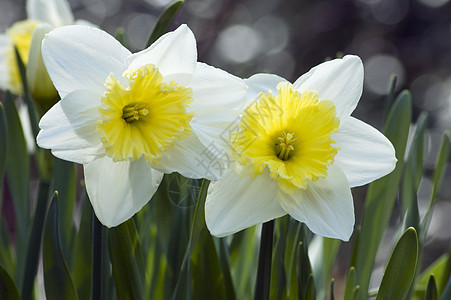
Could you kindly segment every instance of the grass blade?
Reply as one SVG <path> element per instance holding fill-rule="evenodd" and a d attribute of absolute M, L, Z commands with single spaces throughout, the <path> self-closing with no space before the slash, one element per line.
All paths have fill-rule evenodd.
<path fill-rule="evenodd" d="M 69 272 L 61 250 L 58 231 L 58 194 L 55 192 L 47 215 L 44 234 L 43 252 L 44 279 L 46 296 L 48 300 L 67 299 L 67 300 L 78 299 L 75 287 Z"/>
<path fill-rule="evenodd" d="M 409 292 L 414 277 L 417 264 L 418 252 L 418 238 L 415 229 L 411 227 L 405 231 L 397 243 L 394 249 L 384 273 L 376 300 L 383 299 L 405 299 Z"/>

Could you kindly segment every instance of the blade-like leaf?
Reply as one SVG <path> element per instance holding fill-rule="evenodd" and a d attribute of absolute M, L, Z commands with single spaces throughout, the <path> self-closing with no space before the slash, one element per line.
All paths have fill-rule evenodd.
<path fill-rule="evenodd" d="M 20 300 L 19 292 L 13 280 L 8 273 L 3 267 L 4 266 L 0 265 L 0 299 L 16 300 Z"/>
<path fill-rule="evenodd" d="M 219 258 L 224 279 L 225 291 L 225 298 L 228 299 L 232 300 L 236 299 L 235 289 L 233 285 L 230 269 L 230 259 L 228 251 L 228 246 L 225 238 L 222 238 L 217 240 L 219 244 Z"/>
<path fill-rule="evenodd" d="M 324 238 L 320 236 L 315 236 L 309 246 L 309 256 L 312 266 L 313 274 L 315 279 L 315 283 L 317 288 L 317 294 L 318 298 L 322 299 L 326 298 L 327 285 L 330 281 L 331 274 L 331 270 L 335 261 L 336 256 L 341 242 L 338 239 Z"/>
<path fill-rule="evenodd" d="M 78 299 L 75 287 L 62 254 L 59 240 L 58 227 L 58 194 L 55 192 L 46 218 L 43 245 L 43 257 L 44 279 L 46 296 L 48 300 L 57 299 Z"/>
<path fill-rule="evenodd" d="M 8 134 L 7 121 L 4 108 L 3 103 L 0 102 L 0 182 L 4 183 L 3 182 L 3 178 L 6 167 L 7 155 L 7 146 Z M 2 202 L 2 193 L 0 193 L 0 205 Z M 0 187 L 0 192 L 1 192 L 3 184 Z"/>
<path fill-rule="evenodd" d="M 112 271 L 115 283 L 117 294 L 119 299 L 144 299 L 144 262 L 141 247 L 135 225 L 133 219 L 129 219 L 129 220 L 116 227 L 110 228 L 108 231 L 108 240 L 109 250 L 112 267 Z"/>
<path fill-rule="evenodd" d="M 177 12 L 180 8 L 184 2 L 185 1 L 176 1 L 164 10 L 158 19 L 150 36 L 146 44 L 146 48 L 148 47 L 155 42 L 158 38 L 164 34 L 174 18 Z"/>
<path fill-rule="evenodd" d="M 389 91 L 386 97 L 384 114 L 386 117 L 389 113 L 391 107 L 395 98 L 395 91 L 397 80 L 397 79 L 396 75 L 392 75 L 390 79 L 390 84 Z"/>
<path fill-rule="evenodd" d="M 16 47 L 14 49 L 18 65 L 19 73 L 21 78 L 23 90 L 24 94 L 23 95 L 25 102 L 28 108 L 28 113 L 30 121 L 30 124 L 32 129 L 33 137 L 36 137 L 39 131 L 38 122 L 37 120 L 35 107 L 31 99 L 28 88 L 26 73 L 25 65 L 22 60 L 20 55 Z"/>
<path fill-rule="evenodd" d="M 406 230 L 397 243 L 394 249 L 384 273 L 380 287 L 377 295 L 376 300 L 383 299 L 405 299 L 409 292 L 414 277 L 417 264 L 418 252 L 418 240 L 415 228 L 411 227 Z"/>
<path fill-rule="evenodd" d="M 77 292 L 79 299 L 89 299 L 91 291 L 92 261 L 92 210 L 91 205 L 87 197 L 86 193 L 83 193 L 83 197 L 81 199 L 81 213 L 79 229 L 75 239 L 74 245 L 72 271 L 74 283 L 77 289 Z"/>
<path fill-rule="evenodd" d="M 248 270 L 256 270 L 258 256 L 254 253 L 257 246 L 257 226 L 252 227 L 244 230 L 233 235 L 231 244 L 229 248 L 230 254 L 231 267 L 232 277 L 237 295 L 239 295 L 245 299 L 253 299 L 253 289 L 257 272 L 248 272 Z"/>
<path fill-rule="evenodd" d="M 58 207 L 58 217 L 61 247 L 65 258 L 68 263 L 69 267 L 72 265 L 71 258 L 72 260 L 72 245 L 71 245 L 75 231 L 73 217 L 76 200 L 76 172 L 74 163 L 61 160 L 57 158 L 53 158 L 53 190 L 58 191 L 59 198 Z"/>
<path fill-rule="evenodd" d="M 431 275 L 428 282 L 426 293 L 425 300 L 438 300 L 438 296 L 437 287 L 435 280 L 434 275 Z"/>
<path fill-rule="evenodd" d="M 5 113 L 7 118 L 8 134 L 8 138 L 7 142 L 8 146 L 7 159 L 6 165 L 7 165 L 6 177 L 13 201 L 17 227 L 16 232 L 17 266 L 18 271 L 15 278 L 17 282 L 21 282 L 23 278 L 23 274 L 29 229 L 30 203 L 29 197 L 30 193 L 29 186 L 30 179 L 29 172 L 29 159 L 25 139 L 17 109 L 11 94 L 8 92 L 5 93 Z"/>
<path fill-rule="evenodd" d="M 39 186 L 39 190 L 37 203 L 35 211 L 32 230 L 28 243 L 28 247 L 26 255 L 26 261 L 22 289 L 22 297 L 25 299 L 30 299 L 32 295 L 35 277 L 37 273 L 39 260 L 39 250 L 41 245 L 43 230 L 49 196 L 49 183 L 45 182 L 41 182 Z"/>
<path fill-rule="evenodd" d="M 198 242 L 193 250 L 192 257 L 192 271 L 193 293 L 193 299 L 203 300 L 216 299 L 222 299 L 227 300 L 224 280 L 218 255 L 211 236 L 206 228 L 204 228 L 204 232 L 200 236 Z"/>
<path fill-rule="evenodd" d="M 398 161 L 395 170 L 388 175 L 372 183 L 369 187 L 365 204 L 363 220 L 359 237 L 359 242 L 355 267 L 357 276 L 356 277 L 360 286 L 360 299 L 366 299 L 370 277 L 372 272 L 374 261 L 379 245 L 389 221 L 391 212 L 397 195 L 398 187 L 403 167 L 404 155 L 412 111 L 410 92 L 404 91 L 397 98 L 389 114 L 385 127 L 385 134 L 392 143 L 395 149 Z"/>
<path fill-rule="evenodd" d="M 433 207 L 438 194 L 439 189 L 444 177 L 446 162 L 447 164 L 450 150 L 450 139 L 449 132 L 445 132 L 442 137 L 441 145 L 439 149 L 433 177 L 433 186 L 429 205 L 421 223 L 422 233 L 421 237 L 423 241 L 429 225 Z"/>
<path fill-rule="evenodd" d="M 348 274 L 345 289 L 343 300 L 350 300 L 354 299 L 353 297 L 355 288 L 356 286 L 356 279 L 355 268 L 352 266 L 349 271 Z"/>

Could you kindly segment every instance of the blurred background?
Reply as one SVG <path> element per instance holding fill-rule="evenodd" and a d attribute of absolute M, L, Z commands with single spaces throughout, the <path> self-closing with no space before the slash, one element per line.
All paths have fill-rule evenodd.
<path fill-rule="evenodd" d="M 199 60 L 226 70 L 231 73 L 244 78 L 260 72 L 275 73 L 293 82 L 301 75 L 324 60 L 347 54 L 356 54 L 362 58 L 365 68 L 365 78 L 364 93 L 354 115 L 382 131 L 387 94 L 391 75 L 397 75 L 397 92 L 407 88 L 412 92 L 414 107 L 413 123 L 421 111 L 428 111 L 430 128 L 427 156 L 427 174 L 431 175 L 441 134 L 446 129 L 451 129 L 451 3 L 447 0 L 343 0 L 324 1 L 304 0 L 186 0 L 170 28 L 173 29 L 184 22 L 193 30 L 198 42 Z M 127 45 L 132 52 L 142 50 L 160 12 L 173 0 L 69 0 L 75 18 L 92 22 L 114 36 L 119 28 L 123 28 Z M 446 251 L 451 234 L 449 218 L 451 214 L 451 184 L 451 175 L 449 170 L 432 219 L 425 251 L 424 264 L 428 265 Z M 26 18 L 25 1 L 9 0 L 0 0 L 0 31 L 3 32 L 16 21 Z M 377 261 L 373 285 L 379 280 L 391 248 L 392 236 L 387 236 L 381 247 L 379 263 Z M 431 182 L 427 179 L 422 182 L 418 198 L 421 217 L 427 207 L 431 186 Z M 357 223 L 360 223 L 365 187 L 354 189 Z M 337 263 L 336 278 L 347 268 L 348 262 L 344 260 Z M 399 224 L 402 220 L 395 214 L 391 224 Z M 345 243 L 342 251 L 348 251 Z"/>

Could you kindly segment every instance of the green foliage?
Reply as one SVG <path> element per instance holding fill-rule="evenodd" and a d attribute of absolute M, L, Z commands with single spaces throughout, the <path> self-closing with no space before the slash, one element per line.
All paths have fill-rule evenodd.
<path fill-rule="evenodd" d="M 45 288 L 46 298 L 50 300 L 57 299 L 66 299 L 70 300 L 74 299 L 78 299 L 75 287 L 62 253 L 59 237 L 58 208 L 58 194 L 55 193 L 48 211 L 45 224 L 43 243 L 43 261 Z"/>
<path fill-rule="evenodd" d="M 397 243 L 394 249 L 384 273 L 380 287 L 377 295 L 376 300 L 383 299 L 405 299 L 408 294 L 414 277 L 417 264 L 418 252 L 418 239 L 417 234 L 414 228 L 412 226 L 406 230 Z"/>
<path fill-rule="evenodd" d="M 131 219 L 118 226 L 110 229 L 108 233 L 109 245 L 109 250 L 112 267 L 112 273 L 115 281 L 116 291 L 119 299 L 144 299 L 144 261 L 141 247 L 135 225 L 133 220 Z"/>
<path fill-rule="evenodd" d="M 176 1 L 164 10 L 161 15 L 160 15 L 146 44 L 146 48 L 150 46 L 153 43 L 161 36 L 165 33 L 166 33 L 167 29 L 171 23 L 181 6 L 182 6 L 184 2 L 185 1 L 181 0 L 180 1 Z"/>
<path fill-rule="evenodd" d="M 108 229 L 97 222 L 75 164 L 52 158 L 50 152 L 40 149 L 34 154 L 28 153 L 14 97 L 6 91 L 4 102 L 0 104 L 0 180 L 4 183 L 0 189 L 0 204 L 6 194 L 14 209 L 6 211 L 14 217 L 0 219 L 0 299 L 39 299 L 37 276 L 43 276 L 46 299 L 251 299 L 261 294 L 256 293 L 259 245 L 262 239 L 258 225 L 225 238 L 214 238 L 209 232 L 205 224 L 204 208 L 209 184 L 207 180 L 188 179 L 178 174 L 167 174 L 150 202 L 131 219 L 116 227 Z M 273 253 L 265 258 L 265 267 L 271 271 L 268 284 L 264 284 L 264 296 L 270 299 L 367 299 L 369 295 L 381 299 L 451 299 L 451 255 L 447 252 L 421 272 L 426 236 L 449 159 L 450 145 L 449 132 L 444 132 L 439 149 L 427 149 L 428 119 L 427 113 L 419 113 L 409 147 L 407 142 L 412 120 L 412 100 L 408 90 L 395 95 L 396 77 L 392 77 L 386 104 L 386 119 L 384 131 L 395 147 L 398 163 L 392 173 L 372 183 L 367 192 L 362 220 L 358 220 L 351 244 L 346 245 L 338 240 L 314 236 L 306 226 L 285 215 L 274 221 L 274 233 L 268 239 Z M 379 288 L 370 292 L 369 287 L 377 253 L 391 218 L 398 227 L 390 245 L 393 250 L 387 265 Z M 166 32 L 184 1 L 176 1 L 161 14 L 149 38 L 148 45 Z M 419 212 L 418 193 L 421 181 L 430 176 L 433 181 L 427 209 L 422 219 Z M 24 66 L 19 56 L 19 67 L 25 90 L 24 100 L 28 107 L 34 135 L 38 132 L 36 116 L 39 115 L 27 90 Z M 436 161 L 430 173 L 425 161 L 429 151 L 436 156 Z M 123 28 L 116 32 L 117 39 L 124 45 L 126 40 Z M 42 247 L 43 273 L 37 270 Z M 52 191 L 58 191 L 48 206 Z"/>
<path fill-rule="evenodd" d="M 384 133 L 392 143 L 395 149 L 398 161 L 395 170 L 388 175 L 370 184 L 367 194 L 362 225 L 359 237 L 359 244 L 357 248 L 356 258 L 356 266 L 357 280 L 361 290 L 368 291 L 369 282 L 373 267 L 374 261 L 380 242 L 387 227 L 391 215 L 386 212 L 391 212 L 395 201 L 404 163 L 404 156 L 411 116 L 411 97 L 409 91 L 403 91 L 397 98 L 388 116 Z M 366 293 L 360 292 L 360 299 L 366 299 Z"/>
<path fill-rule="evenodd" d="M 6 270 L 0 264 L 0 299 L 16 300 L 20 300 L 19 292 L 13 280 Z"/>

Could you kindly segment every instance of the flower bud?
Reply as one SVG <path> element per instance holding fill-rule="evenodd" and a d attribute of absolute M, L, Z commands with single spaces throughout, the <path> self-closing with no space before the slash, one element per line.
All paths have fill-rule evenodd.
<path fill-rule="evenodd" d="M 29 90 L 36 103 L 40 105 L 44 112 L 46 111 L 58 101 L 58 94 L 48 74 L 42 58 L 41 49 L 41 45 L 45 34 L 49 32 L 52 28 L 48 23 L 44 23 L 37 26 L 33 33 L 31 40 L 26 74 Z"/>

